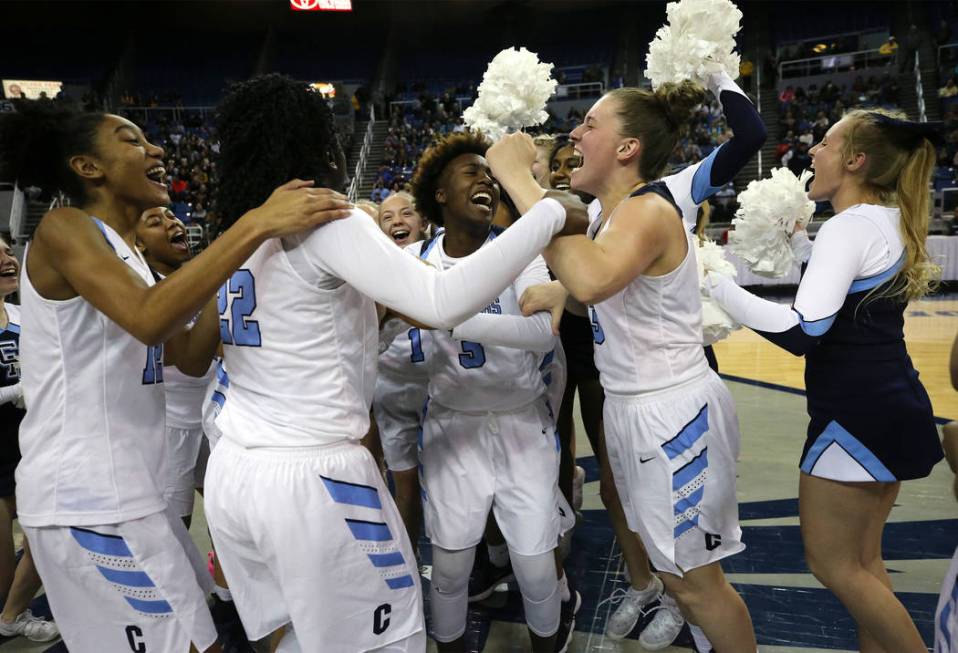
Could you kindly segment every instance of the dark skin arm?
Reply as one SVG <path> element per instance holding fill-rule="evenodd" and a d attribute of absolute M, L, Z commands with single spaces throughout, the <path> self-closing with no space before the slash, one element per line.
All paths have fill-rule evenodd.
<path fill-rule="evenodd" d="M 144 344 L 155 345 L 168 341 L 205 305 L 227 279 L 266 239 L 299 231 L 348 215 L 347 204 L 340 195 L 327 190 L 307 188 L 310 183 L 296 180 L 276 190 L 264 205 L 246 214 L 188 265 L 153 286 L 149 286 L 115 254 L 91 219 L 79 209 L 67 207 L 55 209 L 43 217 L 32 242 L 25 270 L 32 284 L 44 298 L 65 301 L 79 295 Z"/>
<path fill-rule="evenodd" d="M 164 365 L 176 365 L 180 371 L 189 376 L 202 377 L 206 374 L 214 357 L 221 348 L 219 324 L 219 314 L 215 296 L 206 305 L 192 329 L 185 330 L 168 340 L 164 346 Z"/>

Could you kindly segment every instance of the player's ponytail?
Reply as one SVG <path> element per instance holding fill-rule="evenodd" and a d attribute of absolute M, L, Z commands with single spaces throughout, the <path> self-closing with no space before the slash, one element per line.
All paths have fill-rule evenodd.
<path fill-rule="evenodd" d="M 15 112 L 0 114 L 0 179 L 15 180 L 21 188 L 39 187 L 48 197 L 62 191 L 74 204 L 82 204 L 86 198 L 83 183 L 69 166 L 69 159 L 75 155 L 96 154 L 95 139 L 97 130 L 105 114 L 82 111 L 75 103 L 59 100 L 14 100 Z"/>
<path fill-rule="evenodd" d="M 929 201 L 928 190 L 936 159 L 935 147 L 923 133 L 928 130 L 919 123 L 911 123 L 899 112 L 854 110 L 844 117 L 850 124 L 845 136 L 843 155 L 847 161 L 857 153 L 864 153 L 866 158 L 864 180 L 866 187 L 877 195 L 882 204 L 897 205 L 901 212 L 900 230 L 905 250 L 905 258 L 901 270 L 889 284 L 879 287 L 874 296 L 898 296 L 904 301 L 921 297 L 933 291 L 941 268 L 930 260 L 926 246 L 929 217 Z"/>
<path fill-rule="evenodd" d="M 663 84 L 655 91 L 630 87 L 615 89 L 607 94 L 618 102 L 618 115 L 622 124 L 621 136 L 638 139 L 642 145 L 639 160 L 639 174 L 644 181 L 652 181 L 662 176 L 667 167 L 669 159 L 680 137 L 687 129 L 693 110 L 706 100 L 706 91 L 700 86 L 690 81 Z"/>

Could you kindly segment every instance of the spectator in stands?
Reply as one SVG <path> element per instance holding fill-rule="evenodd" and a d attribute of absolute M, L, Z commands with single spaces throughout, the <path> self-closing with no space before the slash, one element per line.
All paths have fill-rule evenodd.
<path fill-rule="evenodd" d="M 956 84 L 956 78 L 952 75 L 948 80 L 945 86 L 939 89 L 938 96 L 944 100 L 955 97 L 958 93 L 958 84 Z"/>
<path fill-rule="evenodd" d="M 811 157 L 808 153 L 808 145 L 800 141 L 793 150 L 793 154 L 787 162 L 787 167 L 797 176 L 810 167 L 812 162 Z"/>
<path fill-rule="evenodd" d="M 921 38 L 917 25 L 911 24 L 904 40 L 904 47 L 899 53 L 899 66 L 898 64 L 899 73 L 903 73 L 910 69 L 914 66 L 916 54 L 921 43 Z"/>
<path fill-rule="evenodd" d="M 899 46 L 894 36 L 889 36 L 888 40 L 880 46 L 879 51 L 880 54 L 885 56 L 892 57 L 897 53 Z M 889 60 L 888 65 L 892 64 L 893 58 Z"/>
<path fill-rule="evenodd" d="M 787 105 L 792 102 L 795 98 L 795 89 L 791 86 L 786 86 L 786 87 L 779 96 L 779 101 L 784 104 Z"/>

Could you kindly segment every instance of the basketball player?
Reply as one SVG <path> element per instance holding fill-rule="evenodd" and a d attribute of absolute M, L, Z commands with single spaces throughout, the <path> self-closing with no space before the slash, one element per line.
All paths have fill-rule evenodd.
<path fill-rule="evenodd" d="M 219 304 L 225 365 L 229 373 L 229 397 L 216 421 L 223 435 L 211 455 L 205 487 L 207 516 L 219 556 L 248 634 L 257 639 L 288 625 L 278 651 L 422 651 L 425 646 L 419 580 L 413 553 L 394 504 L 368 451 L 357 442 L 367 431 L 378 356 L 376 301 L 421 323 L 447 330 L 475 313 L 502 291 L 568 221 L 570 229 L 581 229 L 586 216 L 576 204 L 546 198 L 492 244 L 445 273 L 424 264 L 397 247 L 366 214 L 358 213 L 322 229 L 264 243 L 220 291 Z M 228 222 L 258 202 L 274 178 L 294 170 L 309 171 L 336 188 L 345 178 L 345 165 L 330 107 L 304 85 L 274 74 L 235 85 L 219 107 L 221 147 L 218 210 Z"/>
<path fill-rule="evenodd" d="M 754 651 L 755 639 L 746 605 L 723 576 L 718 560 L 742 550 L 735 494 L 735 462 L 740 435 L 729 391 L 707 364 L 701 344 L 701 307 L 691 234 L 682 221 L 683 213 L 666 184 L 658 181 L 691 110 L 705 99 L 704 90 L 688 82 L 679 85 L 667 84 L 654 92 L 637 89 L 616 89 L 599 100 L 571 135 L 584 162 L 572 175 L 571 186 L 597 196 L 602 207 L 602 219 L 591 226 L 589 236 L 557 239 L 545 254 L 551 269 L 575 298 L 589 305 L 596 340 L 596 361 L 606 395 L 604 421 L 609 461 L 630 528 L 638 533 L 664 584 L 690 621 L 700 626 L 718 651 Z M 491 161 L 495 173 L 522 209 L 541 194 L 529 176 L 519 171 L 534 155 L 526 138 L 514 134 Z M 711 87 L 724 101 L 740 94 L 727 76 L 713 76 Z M 726 151 L 726 171 L 742 167 L 733 147 Z M 764 141 L 764 126 L 757 120 L 751 140 Z"/>
<path fill-rule="evenodd" d="M 927 190 L 936 159 L 934 142 L 940 141 L 939 124 L 908 122 L 903 115 L 855 109 L 830 128 L 820 143 L 810 150 L 815 174 L 809 188 L 809 199 L 831 202 L 836 214 L 820 228 L 813 247 L 800 231 L 794 238 L 810 256 L 792 307 L 760 299 L 716 275 L 707 276 L 711 295 L 734 319 L 792 353 L 806 356 L 806 389 L 810 421 L 800 465 L 799 506 L 806 560 L 813 574 L 837 596 L 857 621 L 860 649 L 916 653 L 927 649 L 907 611 L 895 595 L 881 555 L 881 533 L 903 481 L 926 477 L 943 455 L 930 402 L 907 353 L 903 332 L 904 311 L 908 301 L 928 294 L 940 269 L 930 261 L 926 247 L 929 211 Z"/>
<path fill-rule="evenodd" d="M 430 331 L 404 323 L 404 327 L 379 358 L 378 375 L 373 402 L 374 417 L 378 427 L 386 464 L 393 477 L 396 503 L 412 545 L 417 552 L 422 515 L 418 467 L 417 439 L 422 408 L 427 396 L 427 382 L 426 361 L 430 347 Z M 402 190 L 391 195 L 383 201 L 379 214 L 379 224 L 382 231 L 398 245 L 404 247 L 424 239 L 427 224 L 416 209 L 413 196 Z"/>
<path fill-rule="evenodd" d="M 162 365 L 166 340 L 170 359 L 177 362 L 198 343 L 182 327 L 215 294 L 215 290 L 256 247 L 267 239 L 342 216 L 348 204 L 333 192 L 312 190 L 303 181 L 287 184 L 185 267 L 158 284 L 134 244 L 136 226 L 144 210 L 168 203 L 162 149 L 149 143 L 138 126 L 116 115 L 82 112 L 65 103 L 21 101 L 16 112 L 0 115 L 0 175 L 43 190 L 49 196 L 62 191 L 73 204 L 45 214 L 26 253 L 22 281 L 22 383 L 29 410 L 19 429 L 23 458 L 17 470 L 18 512 L 65 643 L 75 653 L 141 649 L 159 651 L 217 650 L 215 631 L 204 596 L 209 577 L 181 521 L 165 511 L 162 471 L 165 439 Z"/>

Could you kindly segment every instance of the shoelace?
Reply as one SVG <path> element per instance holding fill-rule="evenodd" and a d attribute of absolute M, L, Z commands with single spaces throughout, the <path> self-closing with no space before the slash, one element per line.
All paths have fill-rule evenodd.
<path fill-rule="evenodd" d="M 628 589 L 616 588 L 607 598 L 599 602 L 596 607 L 597 612 L 604 604 L 618 605 L 630 595 Z M 644 617 L 661 609 L 668 609 L 668 607 L 661 604 L 647 610 L 640 606 L 638 609 L 641 617 Z M 656 600 L 655 597 L 648 602 Z"/>

